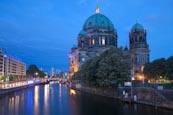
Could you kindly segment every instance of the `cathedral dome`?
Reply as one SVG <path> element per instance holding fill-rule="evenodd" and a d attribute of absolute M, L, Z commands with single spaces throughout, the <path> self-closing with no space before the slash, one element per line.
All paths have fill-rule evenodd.
<path fill-rule="evenodd" d="M 134 25 L 133 26 L 131 30 L 134 31 L 135 30 L 144 31 L 144 28 L 141 24 L 137 23 Z"/>
<path fill-rule="evenodd" d="M 79 35 L 85 36 L 87 34 L 86 31 L 82 30 L 79 32 Z"/>
<path fill-rule="evenodd" d="M 109 19 L 110 18 L 108 18 L 102 14 L 98 13 L 97 13 L 93 15 L 88 18 L 85 22 L 83 28 L 84 30 L 91 29 L 107 29 L 114 30 L 114 27 L 112 23 Z"/>

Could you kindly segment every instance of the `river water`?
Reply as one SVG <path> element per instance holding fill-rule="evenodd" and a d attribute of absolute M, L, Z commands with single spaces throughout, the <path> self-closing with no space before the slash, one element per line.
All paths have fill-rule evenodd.
<path fill-rule="evenodd" d="M 131 105 L 125 103 L 115 99 L 107 98 L 100 96 L 93 95 L 85 93 L 77 92 L 73 90 L 69 89 L 65 86 L 60 84 L 48 84 L 44 85 L 40 85 L 25 89 L 15 92 L 9 94 L 5 96 L 1 96 L 0 99 L 0 115 L 173 115 L 173 111 L 164 110 L 160 109 L 156 109 L 153 107 L 135 104 Z"/>

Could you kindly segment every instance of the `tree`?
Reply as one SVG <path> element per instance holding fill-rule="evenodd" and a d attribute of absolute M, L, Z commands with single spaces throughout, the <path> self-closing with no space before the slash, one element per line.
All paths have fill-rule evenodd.
<path fill-rule="evenodd" d="M 159 58 L 161 59 L 157 59 L 150 63 L 147 63 L 145 66 L 144 71 L 145 77 L 146 75 L 148 79 L 159 79 L 161 75 L 162 76 L 165 76 L 166 72 L 166 62 L 165 58 Z"/>
<path fill-rule="evenodd" d="M 6 81 L 6 77 L 4 76 L 0 76 L 0 80 L 5 81 Z"/>
<path fill-rule="evenodd" d="M 11 75 L 9 75 L 9 81 L 11 81 L 15 80 L 15 76 Z M 16 75 L 16 77 L 17 77 L 17 76 Z"/>
<path fill-rule="evenodd" d="M 107 50 L 99 56 L 91 59 L 84 63 L 81 69 L 75 74 L 73 79 L 76 79 L 90 83 L 101 86 L 109 86 L 114 84 L 118 84 L 128 80 L 130 74 L 131 64 L 131 60 L 129 52 L 122 49 L 113 48 L 109 48 L 111 49 Z"/>
<path fill-rule="evenodd" d="M 144 70 L 145 77 L 146 75 L 148 79 L 160 79 L 160 76 L 165 77 L 171 79 L 173 79 L 173 56 L 169 57 L 167 60 L 164 58 L 157 59 L 152 62 L 146 64 Z"/>
<path fill-rule="evenodd" d="M 173 56 L 172 56 L 168 58 L 166 62 L 166 75 L 169 79 L 173 80 Z"/>
<path fill-rule="evenodd" d="M 44 77 L 45 75 L 46 74 L 42 71 L 40 71 L 36 65 L 30 65 L 28 68 L 27 73 L 26 71 L 27 75 L 27 76 L 36 77 Z M 37 72 L 38 75 L 36 75 Z"/>

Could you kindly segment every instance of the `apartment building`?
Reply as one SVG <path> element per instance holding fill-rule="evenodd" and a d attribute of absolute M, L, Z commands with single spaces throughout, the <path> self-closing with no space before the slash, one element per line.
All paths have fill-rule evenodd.
<path fill-rule="evenodd" d="M 21 61 L 20 60 L 13 57 L 12 57 L 5 55 L 4 56 L 4 51 L 1 47 L 0 49 L 0 75 L 5 76 L 13 75 L 16 76 L 25 76 L 26 74 L 26 64 Z"/>

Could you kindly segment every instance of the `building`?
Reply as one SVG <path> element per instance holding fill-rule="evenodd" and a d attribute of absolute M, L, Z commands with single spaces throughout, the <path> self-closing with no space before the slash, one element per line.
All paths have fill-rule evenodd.
<path fill-rule="evenodd" d="M 98 2 L 97 4 L 95 14 L 91 15 L 85 22 L 81 31 L 79 32 L 77 40 L 78 40 L 78 46 L 72 48 L 70 53 L 69 54 L 69 75 L 71 78 L 73 74 L 79 70 L 83 63 L 84 63 L 88 60 L 96 56 L 98 56 L 106 50 L 111 47 L 117 47 L 117 33 L 111 20 L 104 15 L 100 13 L 100 8 L 99 10 Z"/>
<path fill-rule="evenodd" d="M 60 78 L 67 79 L 69 79 L 69 72 L 63 71 L 65 72 L 61 72 L 60 74 Z"/>
<path fill-rule="evenodd" d="M 78 48 L 75 46 L 74 45 L 71 49 L 71 51 L 68 56 L 69 58 L 69 77 L 71 78 L 74 74 L 74 73 L 78 71 L 78 67 L 79 63 L 78 60 L 79 62 L 79 55 L 78 57 L 79 52 L 78 54 Z"/>
<path fill-rule="evenodd" d="M 18 76 L 25 76 L 26 74 L 26 67 L 25 63 L 22 62 L 14 58 L 4 55 L 4 75 L 7 76 L 11 75 Z"/>
<path fill-rule="evenodd" d="M 97 2 L 95 14 L 90 16 L 85 22 L 82 29 L 79 33 L 77 38 L 78 42 L 78 46 L 72 48 L 70 53 L 69 54 L 70 78 L 73 74 L 79 70 L 83 63 L 84 63 L 88 60 L 96 56 L 98 56 L 106 50 L 110 48 L 111 47 L 117 47 L 118 37 L 117 32 L 111 20 L 101 13 Z M 146 32 L 143 27 L 143 26 L 138 23 L 136 23 L 132 28 L 132 29 L 129 36 L 130 44 L 130 49 L 133 62 L 134 71 L 137 73 L 138 72 L 142 72 L 142 67 L 143 67 L 145 63 L 149 62 L 149 51 L 147 42 L 146 37 Z"/>
<path fill-rule="evenodd" d="M 117 47 L 117 34 L 116 29 L 115 29 L 113 24 L 109 18 L 108 18 L 104 15 L 100 13 L 100 10 L 98 4 L 97 2 L 95 14 L 91 15 L 85 22 L 81 31 L 79 32 L 78 37 L 78 42 L 79 60 L 79 67 L 80 69 L 81 65 L 89 59 L 99 55 L 110 47 L 110 46 Z"/>
<path fill-rule="evenodd" d="M 148 63 L 150 58 L 150 53 L 149 46 L 147 42 L 147 38 L 146 35 L 147 35 L 146 31 L 142 25 L 137 22 L 135 23 L 137 24 L 133 25 L 133 26 L 130 33 L 129 34 L 129 45 L 132 58 L 133 66 L 133 71 L 135 74 L 136 75 L 141 75 L 143 72 L 144 64 Z"/>
<path fill-rule="evenodd" d="M 50 71 L 50 76 L 53 77 L 55 76 L 54 68 L 52 67 Z"/>
<path fill-rule="evenodd" d="M 0 75 L 2 75 L 3 77 L 4 73 L 4 53 L 3 48 L 0 48 Z"/>
<path fill-rule="evenodd" d="M 21 61 L 12 57 L 5 55 L 4 56 L 4 51 L 1 47 L 0 49 L 0 75 L 5 76 L 13 75 L 14 76 L 25 76 L 26 74 L 26 67 L 25 63 L 24 63 Z"/>

